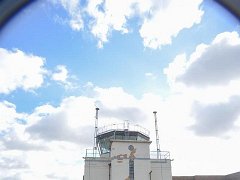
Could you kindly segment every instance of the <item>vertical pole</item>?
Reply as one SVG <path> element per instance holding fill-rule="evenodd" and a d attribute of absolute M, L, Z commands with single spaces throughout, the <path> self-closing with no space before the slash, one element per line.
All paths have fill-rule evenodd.
<path fill-rule="evenodd" d="M 153 179 L 151 177 L 152 171 L 149 172 L 150 180 Z"/>
<path fill-rule="evenodd" d="M 111 180 L 111 163 L 108 164 L 109 168 L 109 180 Z"/>
<path fill-rule="evenodd" d="M 156 140 L 157 154 L 157 159 L 159 159 L 160 152 L 159 137 L 158 131 L 157 116 L 157 111 L 155 111 L 153 112 L 155 119 L 155 126 L 156 136 Z"/>
<path fill-rule="evenodd" d="M 98 114 L 99 108 L 96 108 L 96 112 L 95 121 L 95 128 L 94 141 L 94 149 L 97 149 L 97 140 L 98 126 Z"/>

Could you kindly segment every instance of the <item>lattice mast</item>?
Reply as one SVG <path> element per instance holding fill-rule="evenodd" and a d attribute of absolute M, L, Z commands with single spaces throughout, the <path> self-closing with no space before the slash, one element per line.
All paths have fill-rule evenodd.
<path fill-rule="evenodd" d="M 97 140 L 98 126 L 98 113 L 99 109 L 97 106 L 96 110 L 95 123 L 95 127 L 94 140 L 94 149 L 97 149 Z"/>
<path fill-rule="evenodd" d="M 158 130 L 157 115 L 157 111 L 154 111 L 153 114 L 154 114 L 155 122 L 155 127 L 156 137 L 156 141 L 157 155 L 157 159 L 161 158 L 159 157 L 160 155 L 160 151 L 159 136 Z"/>

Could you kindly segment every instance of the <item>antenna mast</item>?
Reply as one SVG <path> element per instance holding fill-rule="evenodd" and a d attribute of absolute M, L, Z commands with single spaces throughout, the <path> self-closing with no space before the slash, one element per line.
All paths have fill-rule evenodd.
<path fill-rule="evenodd" d="M 157 116 L 157 111 L 155 111 L 153 112 L 155 119 L 155 126 L 156 136 L 156 140 L 157 154 L 157 159 L 159 159 L 160 151 L 159 136 L 158 131 Z"/>
<path fill-rule="evenodd" d="M 99 109 L 97 106 L 96 110 L 95 123 L 95 127 L 94 140 L 94 149 L 97 149 L 97 140 L 98 126 L 98 113 Z"/>

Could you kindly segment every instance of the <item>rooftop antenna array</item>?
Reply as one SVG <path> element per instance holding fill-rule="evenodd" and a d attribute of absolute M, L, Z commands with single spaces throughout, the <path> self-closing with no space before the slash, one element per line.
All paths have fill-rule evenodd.
<path fill-rule="evenodd" d="M 98 126 L 98 113 L 99 109 L 97 106 L 96 110 L 95 123 L 95 127 L 94 140 L 94 149 L 97 149 L 97 140 Z"/>
<path fill-rule="evenodd" d="M 156 136 L 156 140 L 157 154 L 157 158 L 158 160 L 160 155 L 160 151 L 159 136 L 158 131 L 157 116 L 157 111 L 155 111 L 153 112 L 155 119 L 155 126 Z"/>

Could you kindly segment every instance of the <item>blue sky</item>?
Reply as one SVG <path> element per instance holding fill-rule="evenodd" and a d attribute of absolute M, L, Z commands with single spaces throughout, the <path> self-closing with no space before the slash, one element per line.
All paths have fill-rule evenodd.
<path fill-rule="evenodd" d="M 72 179 L 81 177 L 83 169 L 83 161 L 79 152 L 84 153 L 84 149 L 92 145 L 83 140 L 91 137 L 93 128 L 94 107 L 99 105 L 102 115 L 101 125 L 128 120 L 133 123 L 138 123 L 149 128 L 154 139 L 152 111 L 159 110 L 161 147 L 171 151 L 174 159 L 173 166 L 173 175 L 218 174 L 225 174 L 238 171 L 239 163 L 233 163 L 228 159 L 221 159 L 221 153 L 226 153 L 235 148 L 231 156 L 236 158 L 234 153 L 239 135 L 239 102 L 240 76 L 237 62 L 240 47 L 239 28 L 239 22 L 229 13 L 219 5 L 212 1 L 185 1 L 181 4 L 176 0 L 158 2 L 149 0 L 137 1 L 127 1 L 119 5 L 117 1 L 106 1 L 50 0 L 48 1 L 36 1 L 20 11 L 0 30 L 0 76 L 0 91 L 1 135 L 0 148 L 2 155 L 2 163 L 0 167 L 6 168 L 0 176 L 18 179 L 30 179 L 34 177 L 40 177 L 46 179 L 65 177 Z M 38 157 L 51 157 L 49 162 L 54 168 L 46 169 L 38 162 Z M 202 155 L 197 158 L 197 162 L 192 162 L 200 152 L 197 147 L 209 147 L 211 152 L 217 154 L 212 157 L 204 149 Z M 210 158 L 209 168 L 205 168 L 202 157 Z M 17 167 L 6 169 L 7 164 L 11 159 Z M 72 176 L 68 177 L 58 170 L 65 168 Z M 178 137 L 182 139 L 188 149 L 181 147 Z M 231 163 L 232 166 L 218 165 L 225 162 Z M 67 158 L 62 158 L 61 153 L 66 154 Z M 57 133 L 52 135 L 48 130 Z"/>

